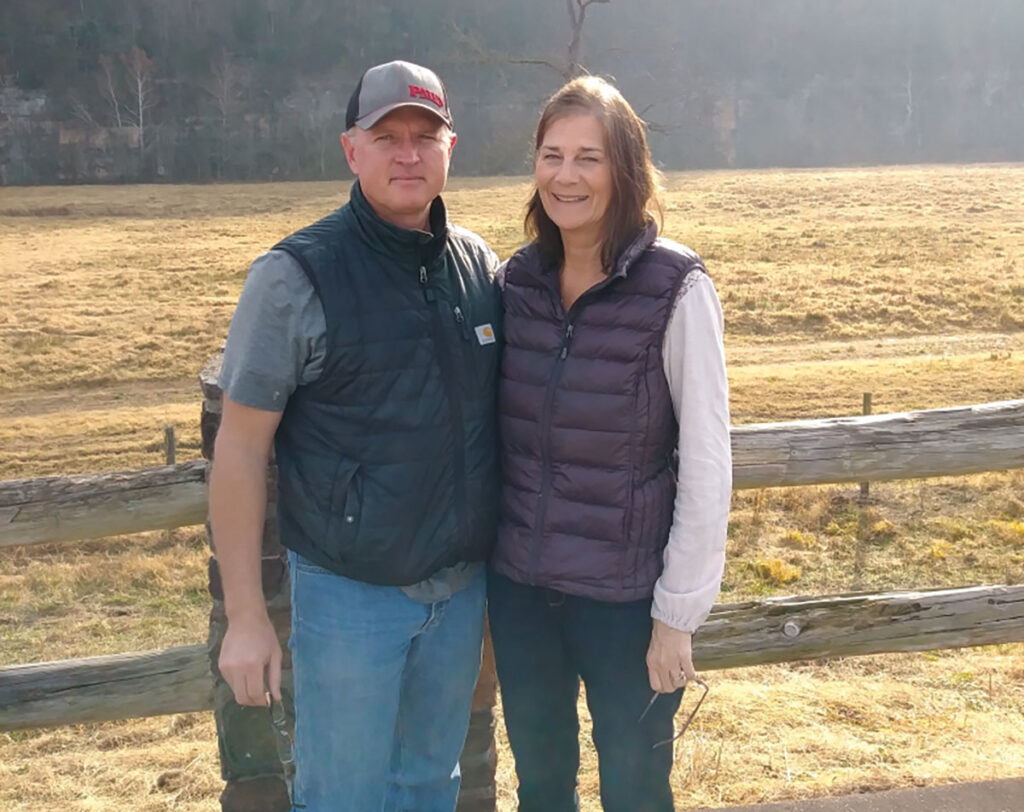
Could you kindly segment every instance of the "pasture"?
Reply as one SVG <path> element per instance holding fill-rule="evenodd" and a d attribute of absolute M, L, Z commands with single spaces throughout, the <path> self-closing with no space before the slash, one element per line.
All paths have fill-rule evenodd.
<path fill-rule="evenodd" d="M 873 392 L 875 413 L 1020 398 L 1024 387 L 1024 166 L 987 165 L 798 171 L 672 173 L 665 184 L 663 232 L 703 254 L 724 304 L 733 423 L 858 414 L 862 392 Z M 222 343 L 250 259 L 286 234 L 338 206 L 347 198 L 347 183 L 0 189 L 0 479 L 130 468 L 161 463 L 164 424 L 177 426 L 179 461 L 199 456 L 199 368 Z M 710 697 L 677 747 L 674 783 L 680 809 L 1024 775 L 1024 644 L 967 650 L 892 655 L 709 672 Z M 805 487 L 735 494 L 722 602 L 769 595 L 1024 582 L 1024 470 L 975 476 L 872 485 L 870 504 L 858 504 L 856 486 Z M 205 640 L 208 611 L 205 537 L 198 529 L 0 552 L 0 665 L 157 648 Z M 0 809 L 25 811 L 133 809 L 213 812 L 221 786 L 212 712 L 0 735 Z M 455 179 L 446 195 L 452 219 L 482 234 L 503 258 L 520 243 L 524 178 Z M 499 738 L 499 809 L 513 809 L 514 780 L 508 746 Z M 580 782 L 585 810 L 598 809 L 596 760 L 587 740 Z"/>

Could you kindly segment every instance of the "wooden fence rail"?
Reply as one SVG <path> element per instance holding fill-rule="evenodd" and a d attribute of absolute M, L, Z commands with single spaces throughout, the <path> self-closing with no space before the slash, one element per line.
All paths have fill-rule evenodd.
<path fill-rule="evenodd" d="M 955 589 L 809 597 L 788 597 L 717 606 L 695 637 L 695 665 L 704 670 L 840 656 L 926 650 L 1024 641 L 1024 586 L 988 586 Z M 0 731 L 112 720 L 211 709 L 213 701 L 207 646 L 198 645 L 157 652 L 100 657 L 0 668 Z"/>
<path fill-rule="evenodd" d="M 816 484 L 890 480 L 945 475 L 959 475 L 1024 467 L 1024 399 L 961 407 L 872 416 L 743 425 L 732 429 L 734 489 Z M 206 519 L 205 461 L 194 461 L 180 465 L 108 474 L 68 476 L 0 482 L 0 547 L 101 537 L 199 524 Z"/>
<path fill-rule="evenodd" d="M 200 460 L 181 464 L 133 471 L 52 477 L 0 482 L 0 547 L 27 544 L 70 541 L 201 524 L 206 520 L 207 500 L 205 483 L 206 461 Z"/>
<path fill-rule="evenodd" d="M 3 731 L 104 721 L 213 709 L 213 682 L 206 645 L 193 645 L 158 651 L 83 658 L 0 668 L 0 727 Z"/>
<path fill-rule="evenodd" d="M 740 426 L 732 429 L 734 488 L 748 488 L 870 481 L 960 475 L 1024 467 L 1024 399 L 967 406 L 902 413 Z"/>

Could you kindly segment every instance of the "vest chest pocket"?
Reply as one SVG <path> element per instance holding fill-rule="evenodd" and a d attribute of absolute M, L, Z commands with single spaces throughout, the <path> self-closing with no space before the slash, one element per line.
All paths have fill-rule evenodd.
<path fill-rule="evenodd" d="M 331 555 L 344 564 L 351 554 L 358 535 L 362 510 L 362 487 L 359 464 L 348 460 L 344 460 L 338 465 L 331 488 L 331 501 L 326 533 Z"/>
<path fill-rule="evenodd" d="M 477 323 L 458 305 L 454 305 L 452 311 L 461 350 L 459 357 L 461 364 L 460 376 L 464 392 L 470 396 L 482 394 L 486 387 L 495 387 L 500 344 L 499 325 L 496 318 Z"/>

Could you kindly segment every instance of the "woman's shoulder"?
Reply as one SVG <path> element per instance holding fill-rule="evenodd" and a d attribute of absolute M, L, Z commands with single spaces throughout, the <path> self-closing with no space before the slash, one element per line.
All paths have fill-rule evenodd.
<path fill-rule="evenodd" d="M 503 279 L 508 279 L 510 275 L 515 275 L 525 273 L 537 273 L 541 268 L 541 258 L 536 243 L 530 242 L 517 249 L 511 256 L 502 263 L 502 271 Z"/>
<path fill-rule="evenodd" d="M 516 264 L 520 264 L 526 262 L 539 262 L 539 255 L 537 243 L 532 241 L 523 245 L 513 252 L 506 262 Z"/>
<path fill-rule="evenodd" d="M 648 252 L 649 260 L 671 265 L 687 272 L 695 268 L 706 271 L 703 260 L 698 253 L 686 245 L 659 235 L 653 242 Z"/>

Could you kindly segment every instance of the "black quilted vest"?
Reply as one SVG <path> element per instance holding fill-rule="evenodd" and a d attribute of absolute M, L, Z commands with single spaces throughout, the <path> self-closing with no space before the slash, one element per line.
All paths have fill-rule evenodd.
<path fill-rule="evenodd" d="M 312 561 L 346 577 L 377 584 L 409 586 L 454 563 L 486 559 L 494 539 L 498 488 L 495 406 L 501 319 L 500 297 L 493 284 L 495 257 L 476 234 L 449 225 L 440 197 L 430 209 L 431 234 L 399 228 L 377 217 L 355 183 L 349 204 L 274 246 L 291 254 L 303 267 L 323 305 L 327 326 L 327 353 L 323 374 L 312 384 L 300 386 L 289 399 L 274 441 L 278 471 L 278 523 L 283 544 Z"/>

